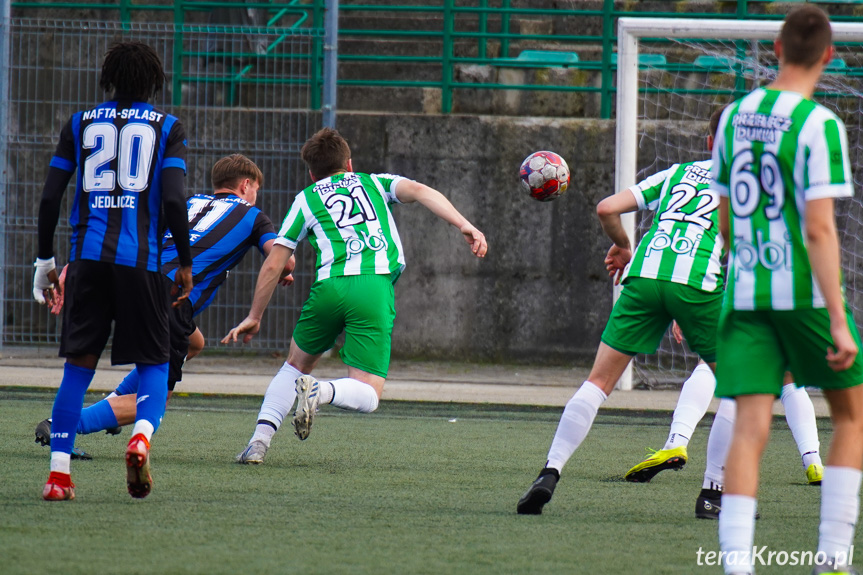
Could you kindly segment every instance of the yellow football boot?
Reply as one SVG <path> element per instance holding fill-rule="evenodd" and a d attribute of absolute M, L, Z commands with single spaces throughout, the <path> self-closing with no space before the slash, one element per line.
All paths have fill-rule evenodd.
<path fill-rule="evenodd" d="M 818 464 L 812 464 L 807 467 L 806 472 L 806 477 L 809 485 L 820 485 L 822 481 L 824 469 L 822 465 Z"/>
<path fill-rule="evenodd" d="M 629 470 L 624 477 L 625 481 L 646 483 L 650 481 L 655 475 L 664 470 L 669 469 L 679 470 L 683 468 L 687 461 L 687 451 L 686 447 L 682 446 L 678 448 L 657 450 L 648 449 L 650 455 L 644 460 Z"/>

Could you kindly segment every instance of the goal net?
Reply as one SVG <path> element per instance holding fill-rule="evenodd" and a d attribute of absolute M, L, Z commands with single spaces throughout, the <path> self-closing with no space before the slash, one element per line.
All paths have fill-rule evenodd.
<path fill-rule="evenodd" d="M 773 51 L 773 41 L 782 22 L 701 21 L 622 19 L 622 30 L 630 23 L 632 34 L 620 34 L 618 117 L 618 162 L 618 179 L 616 188 L 620 190 L 674 164 L 710 158 L 706 143 L 710 114 L 776 77 L 778 64 Z M 863 24 L 833 24 L 837 53 L 818 86 L 815 99 L 835 112 L 846 123 L 856 197 L 836 202 L 837 220 L 842 246 L 842 261 L 848 300 L 859 323 L 863 318 L 863 207 L 860 196 L 863 180 L 863 56 L 859 48 L 863 38 Z M 639 388 L 682 384 L 699 359 L 685 344 L 677 344 L 669 331 L 656 355 L 637 357 L 632 369 L 631 384 Z M 642 213 L 631 223 L 636 241 L 652 222 L 653 213 Z M 621 130 L 630 141 L 630 151 L 621 148 Z M 636 108 L 634 113 L 625 111 L 627 97 Z M 637 98 L 633 98 L 633 88 L 637 88 Z"/>

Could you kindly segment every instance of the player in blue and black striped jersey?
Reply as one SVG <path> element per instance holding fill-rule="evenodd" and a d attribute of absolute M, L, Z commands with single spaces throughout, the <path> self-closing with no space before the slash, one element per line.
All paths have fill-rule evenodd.
<path fill-rule="evenodd" d="M 214 194 L 197 194 L 187 201 L 194 285 L 189 297 L 172 310 L 170 320 L 170 365 L 168 381 L 169 398 L 177 382 L 181 381 L 184 362 L 198 354 L 204 348 L 204 337 L 192 319 L 211 303 L 230 270 L 240 262 L 248 250 L 254 246 L 267 256 L 277 235 L 270 219 L 254 205 L 264 177 L 257 165 L 243 155 L 236 154 L 220 159 L 213 167 L 211 177 Z M 129 373 L 112 394 L 82 411 L 76 433 L 85 434 L 111 429 L 134 422 L 136 413 L 136 394 L 141 375 L 136 369 Z M 162 272 L 172 280 L 180 268 L 178 247 L 170 230 L 163 238 Z M 51 444 L 47 431 L 51 423 L 46 419 L 36 427 L 37 443 Z M 292 257 L 283 274 L 282 285 L 291 285 L 294 262 Z M 51 311 L 58 314 L 63 305 L 60 301 Z M 90 457 L 78 451 L 85 459 Z"/>
<path fill-rule="evenodd" d="M 71 249 L 65 287 L 65 310 L 60 351 L 66 359 L 63 378 L 52 411 L 51 473 L 42 493 L 45 500 L 62 500 L 75 498 L 70 476 L 70 455 L 85 393 L 113 326 L 112 364 L 134 364 L 141 377 L 135 427 L 126 452 L 127 486 L 132 497 L 146 497 L 152 482 L 149 471 L 150 441 L 164 414 L 168 376 L 170 287 L 159 269 L 162 231 L 165 223 L 178 240 L 177 247 L 180 268 L 176 275 L 176 286 L 182 290 L 177 303 L 186 300 L 193 285 L 184 192 L 186 138 L 180 120 L 146 103 L 163 85 L 165 77 L 161 62 L 151 47 L 135 42 L 115 44 L 105 55 L 99 85 L 113 95 L 112 100 L 73 115 L 63 129 L 49 169 L 39 211 L 39 243 L 34 282 L 34 297 L 43 304 L 61 296 L 53 254 L 53 238 L 65 189 L 77 170 L 76 189 L 70 215 Z"/>

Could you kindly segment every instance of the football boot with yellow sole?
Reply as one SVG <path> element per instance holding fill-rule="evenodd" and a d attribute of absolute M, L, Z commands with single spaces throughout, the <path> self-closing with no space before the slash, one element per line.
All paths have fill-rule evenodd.
<path fill-rule="evenodd" d="M 678 470 L 683 468 L 687 461 L 687 451 L 686 447 L 682 446 L 677 448 L 657 450 L 647 449 L 651 453 L 646 459 L 629 470 L 624 477 L 625 481 L 644 483 L 650 482 L 653 477 L 661 471 L 669 469 Z"/>

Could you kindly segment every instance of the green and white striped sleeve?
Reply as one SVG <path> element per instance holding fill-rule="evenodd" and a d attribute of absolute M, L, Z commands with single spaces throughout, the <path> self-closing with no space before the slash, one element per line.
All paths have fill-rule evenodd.
<path fill-rule="evenodd" d="M 307 216 L 311 214 L 304 193 L 300 193 L 296 197 L 288 213 L 285 217 L 274 243 L 288 247 L 295 250 L 297 245 L 307 235 L 309 224 Z"/>
<path fill-rule="evenodd" d="M 804 190 L 805 201 L 834 197 L 849 197 L 853 195 L 846 129 L 841 120 L 832 113 L 820 107 L 811 115 L 804 128 L 801 138 L 806 144 L 808 155 L 806 159 L 804 179 L 806 186 Z"/>
<path fill-rule="evenodd" d="M 406 178 L 398 175 L 383 173 L 385 174 L 370 174 L 378 189 L 382 194 L 387 203 L 401 203 L 396 196 L 396 189 L 398 182 Z"/>
<path fill-rule="evenodd" d="M 647 209 L 655 211 L 658 206 L 664 184 L 666 180 L 676 169 L 679 166 L 676 164 L 668 169 L 656 173 L 650 176 L 641 182 L 629 188 L 635 197 L 639 210 L 643 210 Z"/>

